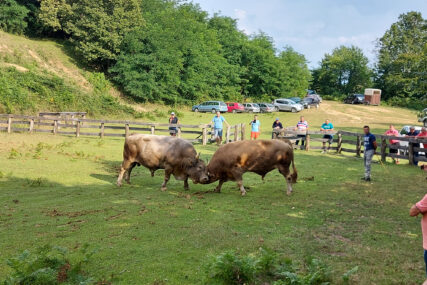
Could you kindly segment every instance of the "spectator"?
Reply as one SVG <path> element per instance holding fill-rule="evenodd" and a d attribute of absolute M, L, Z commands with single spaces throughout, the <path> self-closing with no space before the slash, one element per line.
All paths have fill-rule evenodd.
<path fill-rule="evenodd" d="M 331 124 L 328 118 L 327 120 L 326 118 L 325 123 L 322 124 L 321 129 L 322 132 L 330 133 L 330 134 L 325 134 L 323 137 L 323 149 L 322 153 L 325 153 L 330 150 L 331 145 L 333 141 L 333 134 L 331 134 L 331 132 L 333 132 L 334 128 L 332 122 Z M 326 142 L 328 142 L 328 148 L 326 151 Z"/>
<path fill-rule="evenodd" d="M 282 123 L 281 123 L 279 118 L 275 118 L 277 119 L 273 122 L 272 129 L 273 129 L 272 134 L 272 139 L 278 138 L 277 137 L 283 128 L 283 127 Z"/>
<path fill-rule="evenodd" d="M 377 144 L 375 135 L 371 134 L 370 131 L 370 127 L 365 125 L 363 129 L 365 134 L 364 139 L 364 160 L 365 174 L 362 180 L 369 181 L 371 181 L 371 167 L 372 159 L 374 155 L 377 148 Z"/>
<path fill-rule="evenodd" d="M 414 137 L 418 136 L 420 132 L 415 130 L 415 127 L 413 126 L 411 126 L 409 131 L 406 136 L 409 137 Z M 413 163 L 414 165 L 418 165 L 418 161 L 417 159 L 419 156 L 419 152 L 415 152 L 414 150 L 414 158 Z M 418 143 L 413 143 L 413 147 L 419 148 L 420 146 L 420 144 Z"/>
<path fill-rule="evenodd" d="M 255 140 L 259 137 L 261 129 L 260 126 L 260 122 L 257 115 L 255 115 L 254 118 L 254 120 L 250 122 L 251 128 L 251 140 Z"/>
<path fill-rule="evenodd" d="M 421 132 L 415 137 L 420 138 L 427 138 L 427 129 L 426 127 L 422 127 Z M 427 159 L 427 151 L 424 151 L 424 154 Z M 424 148 L 427 148 L 427 144 L 424 143 Z"/>
<path fill-rule="evenodd" d="M 389 142 L 390 146 L 389 149 L 389 153 L 392 154 L 399 154 L 399 149 L 398 151 L 399 144 L 399 140 L 395 139 L 390 139 Z M 385 132 L 385 135 L 390 136 L 399 136 L 399 132 L 397 131 L 393 125 L 390 125 L 388 130 Z M 392 156 L 392 160 L 397 164 L 399 164 L 399 159 L 397 158 L 393 158 Z M 393 147 L 393 148 L 391 147 L 392 145 Z"/>
<path fill-rule="evenodd" d="M 410 210 L 410 216 L 415 217 L 419 215 L 420 214 L 422 215 L 421 224 L 423 241 L 424 257 L 426 276 L 427 274 L 427 195 L 425 195 L 422 200 L 421 200 L 412 206 Z M 427 284 L 427 279 L 426 279 L 423 284 Z"/>
<path fill-rule="evenodd" d="M 179 121 L 174 112 L 173 112 L 169 115 L 171 115 L 169 119 L 169 124 L 178 124 Z M 178 132 L 178 128 L 176 127 L 169 127 L 169 131 L 171 136 L 176 136 L 177 132 Z"/>
<path fill-rule="evenodd" d="M 220 145 L 222 143 L 223 129 L 223 124 L 224 122 L 227 126 L 228 128 L 229 124 L 228 123 L 218 110 L 216 113 L 216 114 L 212 120 L 213 125 L 214 129 L 214 137 L 217 143 L 217 145 Z"/>
<path fill-rule="evenodd" d="M 304 116 L 301 116 L 299 121 L 294 129 L 295 130 L 301 133 L 296 136 L 300 138 L 301 138 L 302 143 L 301 144 L 301 149 L 304 149 L 305 141 L 306 137 L 306 133 L 308 130 L 309 126 L 307 121 L 305 121 Z M 299 141 L 299 140 L 296 140 L 296 144 L 298 147 Z M 303 133 L 305 134 L 302 134 Z"/>

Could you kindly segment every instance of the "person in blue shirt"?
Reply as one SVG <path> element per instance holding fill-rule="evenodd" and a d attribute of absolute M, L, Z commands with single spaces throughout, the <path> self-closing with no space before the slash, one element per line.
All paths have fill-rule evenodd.
<path fill-rule="evenodd" d="M 220 145 L 222 141 L 223 131 L 223 123 L 225 123 L 229 128 L 229 124 L 221 114 L 219 111 L 218 111 L 215 116 L 212 120 L 213 126 L 214 138 L 216 141 L 218 146 L 219 145 Z"/>
<path fill-rule="evenodd" d="M 377 148 L 377 144 L 375 135 L 371 134 L 370 131 L 370 127 L 368 126 L 364 126 L 363 131 L 364 129 L 364 160 L 365 174 L 362 180 L 369 181 L 371 181 L 371 167 L 372 159 L 374 155 Z"/>
<path fill-rule="evenodd" d="M 325 123 L 323 123 L 321 127 L 321 131 L 325 133 L 323 137 L 323 149 L 322 153 L 325 153 L 330 150 L 331 145 L 333 141 L 333 136 L 332 131 L 333 133 L 334 129 L 332 122 L 331 124 L 328 118 L 327 120 L 326 118 Z M 328 147 L 326 150 L 326 142 L 328 142 Z"/>
<path fill-rule="evenodd" d="M 250 122 L 251 128 L 251 140 L 255 140 L 259 137 L 261 129 L 260 126 L 260 122 L 257 115 L 255 115 L 253 120 Z"/>

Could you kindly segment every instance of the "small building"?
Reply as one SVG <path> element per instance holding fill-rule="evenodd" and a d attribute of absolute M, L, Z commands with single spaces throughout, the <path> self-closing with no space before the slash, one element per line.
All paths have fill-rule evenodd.
<path fill-rule="evenodd" d="M 382 90 L 378 89 L 367 88 L 366 90 L 365 88 L 364 94 L 365 98 L 364 99 L 364 103 L 368 105 L 380 105 L 381 97 L 381 91 Z"/>

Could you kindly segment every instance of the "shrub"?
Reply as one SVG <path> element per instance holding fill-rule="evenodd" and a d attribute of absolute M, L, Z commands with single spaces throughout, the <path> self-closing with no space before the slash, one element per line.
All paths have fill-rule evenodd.
<path fill-rule="evenodd" d="M 76 254 L 70 254 L 66 248 L 46 245 L 39 248 L 32 253 L 28 250 L 26 250 L 16 257 L 7 260 L 8 266 L 12 268 L 13 272 L 4 280 L 3 284 L 8 285 L 16 284 L 53 285 L 64 283 L 69 284 L 78 284 L 82 285 L 94 283 L 95 279 L 82 269 L 89 261 L 95 252 L 94 250 L 88 251 L 88 245 L 84 245 Z"/>
<path fill-rule="evenodd" d="M 27 26 L 27 22 L 25 20 L 29 11 L 26 7 L 20 5 L 14 0 L 2 0 L 0 3 L 0 29 L 10 33 L 21 34 L 24 32 Z"/>

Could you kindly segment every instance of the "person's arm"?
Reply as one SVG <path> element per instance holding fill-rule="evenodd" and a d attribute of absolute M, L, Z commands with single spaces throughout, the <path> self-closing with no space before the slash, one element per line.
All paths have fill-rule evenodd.
<path fill-rule="evenodd" d="M 409 215 L 413 217 L 417 216 L 421 213 L 420 211 L 415 204 L 410 208 Z"/>
<path fill-rule="evenodd" d="M 230 127 L 229 123 L 224 119 L 224 121 L 223 122 L 228 126 L 226 127 Z"/>
<path fill-rule="evenodd" d="M 374 150 L 376 151 L 376 150 L 378 146 L 376 140 L 373 141 Z"/>

